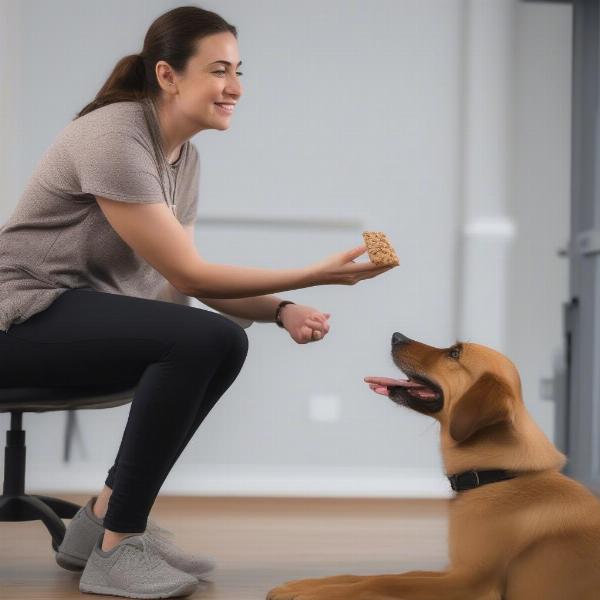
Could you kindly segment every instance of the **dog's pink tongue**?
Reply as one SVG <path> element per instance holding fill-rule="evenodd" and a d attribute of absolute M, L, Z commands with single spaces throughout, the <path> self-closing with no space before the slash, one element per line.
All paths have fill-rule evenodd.
<path fill-rule="evenodd" d="M 389 387 L 397 386 L 400 387 L 423 387 L 421 384 L 408 380 L 395 379 L 382 377 L 374 377 L 370 376 L 364 378 L 364 381 L 369 384 L 370 388 L 377 393 L 382 395 L 389 396 Z"/>

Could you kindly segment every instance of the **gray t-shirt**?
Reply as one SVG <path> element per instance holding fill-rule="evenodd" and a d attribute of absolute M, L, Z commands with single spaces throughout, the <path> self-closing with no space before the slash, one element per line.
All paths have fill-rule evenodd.
<path fill-rule="evenodd" d="M 127 245 L 108 222 L 95 199 L 95 195 L 118 201 L 142 203 L 171 203 L 174 190 L 177 219 L 183 224 L 193 223 L 196 216 L 199 179 L 199 157 L 195 146 L 188 141 L 182 146 L 179 158 L 171 165 L 160 159 L 156 149 L 156 118 L 149 120 L 147 106 L 137 102 L 117 102 L 97 109 L 69 123 L 59 134 L 38 163 L 13 213 L 0 231 L 0 330 L 7 332 L 11 324 L 19 324 L 46 308 L 66 290 L 76 288 L 90 288 L 111 293 L 154 299 L 166 282 L 165 278 Z"/>

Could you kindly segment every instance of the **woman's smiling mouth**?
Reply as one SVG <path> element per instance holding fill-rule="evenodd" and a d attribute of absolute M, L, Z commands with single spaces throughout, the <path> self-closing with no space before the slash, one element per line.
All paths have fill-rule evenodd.
<path fill-rule="evenodd" d="M 235 104 L 231 103 L 215 103 L 219 111 L 223 113 L 228 115 L 232 114 L 235 106 Z"/>

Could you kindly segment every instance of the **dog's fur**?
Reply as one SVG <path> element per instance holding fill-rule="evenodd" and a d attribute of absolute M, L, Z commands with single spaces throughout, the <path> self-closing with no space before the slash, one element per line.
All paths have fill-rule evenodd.
<path fill-rule="evenodd" d="M 495 350 L 476 344 L 458 344 L 450 348 L 438 349 L 400 336 L 393 339 L 392 356 L 395 363 L 412 380 L 426 384 L 438 393 L 438 399 L 419 399 L 403 388 L 389 387 L 389 395 L 392 400 L 437 419 L 440 424 L 441 449 L 446 475 L 472 470 L 505 469 L 516 473 L 517 477 L 457 493 L 450 502 L 449 525 L 449 564 L 443 572 L 414 571 L 400 574 L 361 577 L 345 576 L 289 582 L 267 594 L 270 600 L 600 600 L 600 501 L 585 486 L 559 473 L 567 460 L 537 426 L 523 403 L 519 374 L 512 362 Z"/>

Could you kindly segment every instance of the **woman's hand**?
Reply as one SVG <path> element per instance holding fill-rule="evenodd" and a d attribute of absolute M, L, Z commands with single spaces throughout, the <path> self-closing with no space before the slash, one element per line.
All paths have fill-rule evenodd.
<path fill-rule="evenodd" d="M 334 254 L 319 262 L 314 264 L 309 267 L 317 285 L 335 284 L 348 285 L 353 285 L 362 280 L 372 278 L 389 270 L 397 265 L 378 266 L 369 261 L 360 263 L 354 262 L 354 259 L 365 253 L 368 247 L 363 245 L 350 250 Z"/>
<path fill-rule="evenodd" d="M 301 344 L 322 340 L 329 331 L 329 325 L 326 320 L 331 316 L 329 313 L 323 313 L 313 307 L 297 304 L 289 304 L 282 307 L 280 314 L 280 320 L 294 341 Z"/>

